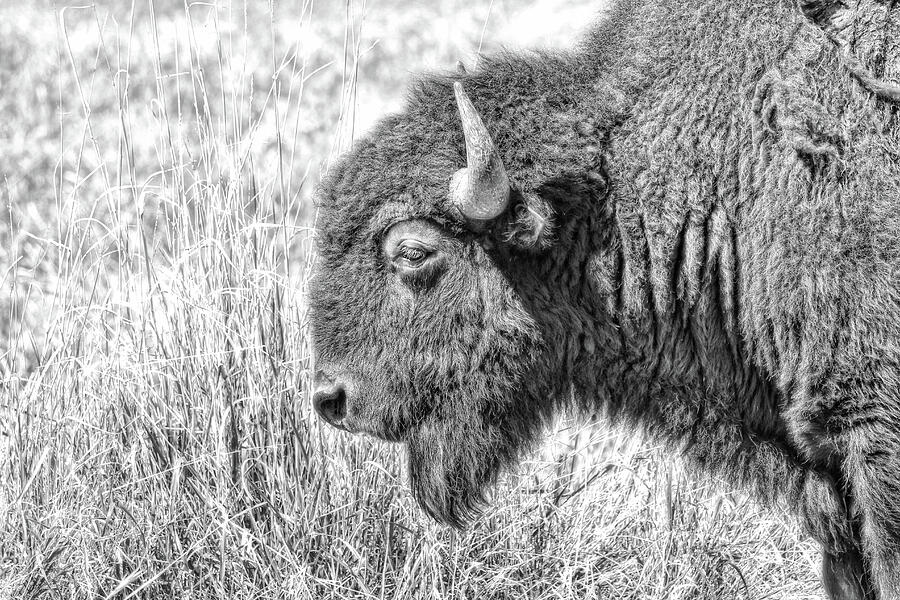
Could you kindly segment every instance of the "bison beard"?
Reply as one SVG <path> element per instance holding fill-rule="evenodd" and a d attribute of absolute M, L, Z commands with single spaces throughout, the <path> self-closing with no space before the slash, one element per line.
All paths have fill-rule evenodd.
<path fill-rule="evenodd" d="M 407 439 L 411 488 L 420 505 L 432 518 L 459 529 L 472 519 L 487 502 L 486 492 L 495 481 L 503 468 L 513 463 L 518 456 L 521 440 L 515 439 L 477 418 L 445 420 L 431 418 L 410 434 Z"/>
<path fill-rule="evenodd" d="M 493 316 L 485 317 L 486 335 L 482 343 L 491 350 L 483 353 L 483 364 L 468 364 L 469 357 L 459 356 L 457 361 L 439 360 L 442 368 L 431 370 L 439 379 L 419 382 L 422 390 L 430 390 L 434 403 L 432 411 L 421 421 L 406 432 L 403 440 L 407 443 L 409 476 L 412 490 L 421 507 L 434 519 L 457 528 L 464 528 L 488 503 L 487 493 L 504 469 L 513 465 L 538 441 L 553 409 L 552 403 L 539 403 L 534 400 L 558 395 L 556 387 L 564 384 L 563 379 L 531 383 L 526 389 L 516 389 L 502 376 L 530 369 L 541 370 L 539 357 L 548 354 L 536 331 L 508 313 L 495 310 Z M 457 370 L 469 374 L 464 386 L 449 396 L 440 394 L 441 388 L 450 389 L 451 372 Z M 484 377 L 485 372 L 493 373 L 493 377 Z"/>

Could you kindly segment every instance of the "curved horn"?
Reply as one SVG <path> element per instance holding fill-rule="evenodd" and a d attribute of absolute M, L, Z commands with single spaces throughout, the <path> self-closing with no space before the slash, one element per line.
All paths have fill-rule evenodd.
<path fill-rule="evenodd" d="M 467 167 L 459 170 L 453 175 L 450 186 L 450 192 L 453 203 L 466 218 L 476 221 L 486 221 L 494 219 L 505 211 L 509 201 L 510 191 L 509 180 L 498 152 L 488 131 L 473 104 L 466 94 L 461 83 L 457 81 L 453 85 L 465 137 L 467 157 Z"/>

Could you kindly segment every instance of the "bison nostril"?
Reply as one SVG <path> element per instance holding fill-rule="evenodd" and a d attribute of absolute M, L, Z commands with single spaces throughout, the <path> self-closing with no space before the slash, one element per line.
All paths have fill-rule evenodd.
<path fill-rule="evenodd" d="M 313 395 L 313 402 L 316 412 L 326 421 L 330 424 L 338 427 L 346 414 L 346 394 L 342 385 L 338 384 L 332 384 L 317 389 Z"/>

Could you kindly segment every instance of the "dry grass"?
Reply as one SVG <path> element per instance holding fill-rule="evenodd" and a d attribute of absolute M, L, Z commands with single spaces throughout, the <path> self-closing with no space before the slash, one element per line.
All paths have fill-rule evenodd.
<path fill-rule="evenodd" d="M 344 148 L 355 131 L 398 102 L 397 87 L 418 67 L 451 63 L 478 46 L 490 2 L 417 3 L 406 0 L 371 0 L 364 19 L 362 3 L 314 6 L 311 1 L 186 6 L 175 0 L 110 2 L 89 7 L 0 4 L 0 209 L 0 598 L 756 598 L 820 598 L 814 548 L 790 527 L 742 498 L 688 478 L 661 453 L 633 445 L 599 426 L 561 428 L 545 451 L 502 485 L 493 508 L 465 534 L 436 527 L 423 517 L 406 492 L 402 455 L 395 447 L 336 434 L 320 426 L 310 411 L 304 291 L 310 255 L 311 190 L 323 159 Z M 493 3 L 492 22 L 522 25 L 509 16 L 524 0 Z"/>

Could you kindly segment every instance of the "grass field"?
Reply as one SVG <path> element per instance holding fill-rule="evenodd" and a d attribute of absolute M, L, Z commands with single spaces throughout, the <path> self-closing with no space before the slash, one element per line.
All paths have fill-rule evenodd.
<path fill-rule="evenodd" d="M 499 486 L 492 509 L 464 533 L 438 527 L 423 517 L 406 490 L 402 451 L 398 447 L 340 435 L 318 424 L 310 408 L 305 286 L 312 257 L 313 190 L 321 168 L 385 111 L 401 108 L 403 83 L 421 69 L 450 68 L 459 57 L 472 66 L 478 47 L 568 42 L 593 9 L 590 2 L 504 0 L 421 2 L 406 0 L 183 3 L 179 0 L 16 3 L 0 0 L 0 515 L 0 598 L 481 598 L 788 599 L 821 598 L 815 548 L 785 519 L 712 482 L 688 478 L 670 456 L 596 424 L 561 423 L 542 451 Z"/>

